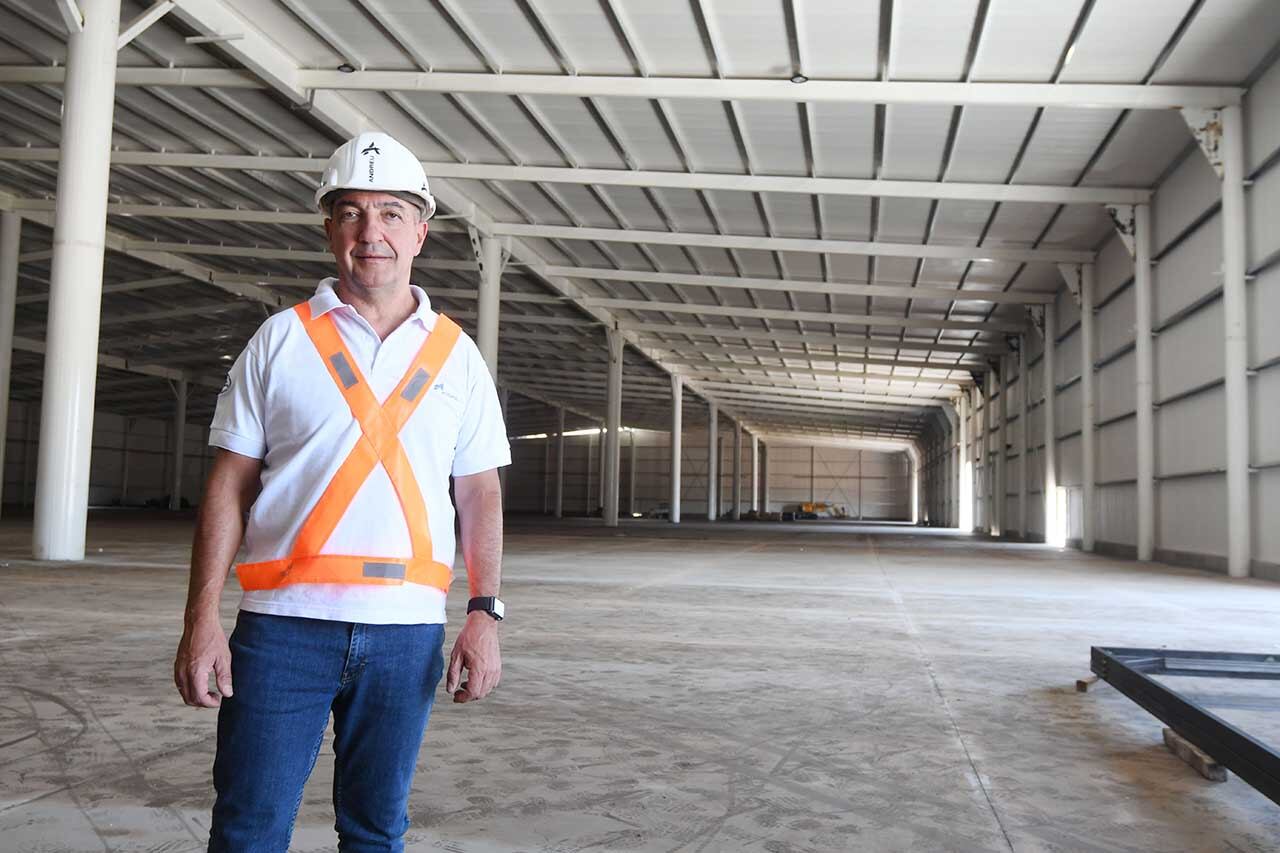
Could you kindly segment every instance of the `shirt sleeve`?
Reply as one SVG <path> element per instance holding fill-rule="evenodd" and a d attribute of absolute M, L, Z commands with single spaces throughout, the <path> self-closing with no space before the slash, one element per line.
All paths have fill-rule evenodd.
<path fill-rule="evenodd" d="M 217 399 L 214 416 L 210 427 L 208 443 L 247 457 L 264 459 L 267 448 L 265 429 L 265 382 L 255 341 L 251 340 L 233 364 Z"/>
<path fill-rule="evenodd" d="M 472 346 L 472 357 L 468 359 L 468 392 L 455 449 L 452 472 L 453 476 L 464 476 L 511 464 L 510 449 L 504 420 L 493 380 L 478 351 Z"/>

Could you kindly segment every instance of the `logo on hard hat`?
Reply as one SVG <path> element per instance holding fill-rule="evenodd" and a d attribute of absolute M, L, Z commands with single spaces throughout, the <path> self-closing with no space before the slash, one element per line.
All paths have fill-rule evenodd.
<path fill-rule="evenodd" d="M 361 155 L 367 154 L 371 152 L 371 151 L 376 154 L 381 154 L 380 150 L 375 143 L 369 143 L 371 144 L 361 151 Z"/>

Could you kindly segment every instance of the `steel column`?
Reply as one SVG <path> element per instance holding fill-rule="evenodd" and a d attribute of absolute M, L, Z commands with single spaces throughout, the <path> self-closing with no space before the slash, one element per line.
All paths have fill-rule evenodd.
<path fill-rule="evenodd" d="M 1149 204 L 1135 205 L 1135 271 L 1134 275 L 1135 305 L 1135 372 L 1137 499 L 1136 548 L 1138 561 L 1150 561 L 1154 556 L 1154 417 L 1153 390 L 1151 239 L 1151 216 Z"/>
<path fill-rule="evenodd" d="M 52 266 L 33 535 L 33 554 L 37 559 L 79 560 L 84 558 L 105 239 L 120 0 L 98 0 L 84 5 L 84 30 L 69 34 L 64 90 Z"/>
<path fill-rule="evenodd" d="M 620 488 L 620 458 L 622 379 L 624 338 L 617 329 L 606 329 L 608 352 L 606 451 L 604 506 L 604 526 L 617 527 L 619 518 Z"/>
<path fill-rule="evenodd" d="M 681 376 L 673 374 L 671 378 L 672 404 L 670 444 L 671 455 L 670 464 L 669 520 L 673 524 L 680 523 L 681 499 L 682 416 L 683 381 Z"/>
<path fill-rule="evenodd" d="M 998 376 L 1000 390 L 998 412 L 999 418 L 996 437 L 995 478 L 995 495 L 997 535 L 1003 538 L 1007 531 L 1007 426 L 1008 414 L 1009 362 L 1007 357 L 1001 356 L 998 363 Z"/>
<path fill-rule="evenodd" d="M 565 434 L 565 410 L 562 406 L 557 408 L 557 443 L 556 468 L 554 494 L 554 517 L 558 519 L 563 518 L 564 494 L 564 476 L 566 443 Z"/>
<path fill-rule="evenodd" d="M 760 460 L 758 435 L 752 433 L 751 438 L 751 491 L 750 508 L 752 512 L 758 512 L 760 508 L 759 505 L 759 488 L 760 484 L 759 469 Z"/>
<path fill-rule="evenodd" d="M 973 532 L 973 514 L 972 495 L 973 491 L 970 434 L 972 424 L 970 419 L 969 402 L 970 396 L 967 389 L 958 399 L 958 451 L 959 467 L 957 481 L 958 486 L 957 499 L 957 526 L 961 532 Z"/>
<path fill-rule="evenodd" d="M 770 494 L 769 473 L 770 475 L 770 452 L 767 445 L 762 445 L 763 454 L 762 457 L 762 482 L 761 511 L 765 512 L 769 512 Z"/>
<path fill-rule="evenodd" d="M 1044 451 L 1043 458 L 1044 472 L 1042 489 L 1045 542 L 1049 543 L 1056 514 L 1056 380 L 1055 354 L 1056 346 L 1056 305 L 1048 302 L 1044 309 L 1044 346 L 1041 364 L 1044 395 L 1043 409 Z"/>
<path fill-rule="evenodd" d="M 170 510 L 181 510 L 181 497 L 185 449 L 185 433 L 187 416 L 188 382 L 185 378 L 177 380 L 174 384 L 175 400 L 173 462 L 171 474 Z"/>
<path fill-rule="evenodd" d="M 741 422 L 734 420 L 733 449 L 734 454 L 732 468 L 733 476 L 732 495 L 733 505 L 731 511 L 731 519 L 740 520 L 741 516 L 741 494 L 742 476 L 741 467 L 742 445 L 742 431 Z"/>
<path fill-rule="evenodd" d="M 1251 569 L 1252 523 L 1249 476 L 1250 436 L 1249 421 L 1247 297 L 1246 293 L 1247 227 L 1244 193 L 1245 172 L 1243 114 L 1240 106 L 1228 106 L 1221 109 L 1223 170 L 1222 198 L 1223 254 L 1223 307 L 1225 326 L 1225 425 L 1228 532 L 1228 572 L 1231 577 L 1248 577 Z"/>
<path fill-rule="evenodd" d="M 481 235 L 479 256 L 480 274 L 477 308 L 477 345 L 485 362 L 496 381 L 498 368 L 498 339 L 502 266 L 502 247 L 499 238 Z"/>
<path fill-rule="evenodd" d="M 712 401 L 709 405 L 708 424 L 708 459 L 707 516 L 710 521 L 717 521 L 719 504 L 718 497 L 718 464 L 719 460 L 718 435 L 718 406 Z"/>
<path fill-rule="evenodd" d="M 1029 441 L 1028 405 L 1030 393 L 1030 385 L 1028 375 L 1027 338 L 1024 334 L 1019 340 L 1018 362 L 1019 366 L 1018 393 L 1019 417 L 1018 443 L 1019 447 L 1018 495 L 1019 511 L 1019 532 L 1022 539 L 1026 540 L 1030 534 L 1028 505 L 1030 468 L 1028 463 Z"/>
<path fill-rule="evenodd" d="M 634 517 L 636 512 L 636 479 L 637 457 L 637 441 L 635 429 L 631 429 L 628 433 L 629 437 L 629 478 L 628 501 L 628 517 Z"/>
<path fill-rule="evenodd" d="M 990 536 L 999 536 L 998 510 L 996 492 L 997 465 L 994 447 L 996 439 L 994 427 L 996 398 L 1000 367 L 993 363 L 993 369 L 987 373 L 984 407 L 984 428 L 983 439 L 985 482 L 985 499 L 987 508 L 986 529 Z"/>
<path fill-rule="evenodd" d="M 0 215 L 0 504 L 3 498 L 3 476 L 8 422 L 10 381 L 12 366 L 13 334 L 20 250 L 21 216 L 13 211 L 2 211 Z"/>
<path fill-rule="evenodd" d="M 1096 272 L 1094 263 L 1082 265 L 1080 284 L 1082 421 L 1081 429 L 1082 447 L 1082 511 L 1081 544 L 1084 551 L 1095 550 L 1096 508 L 1096 405 L 1094 363 L 1094 306 L 1096 286 Z"/>

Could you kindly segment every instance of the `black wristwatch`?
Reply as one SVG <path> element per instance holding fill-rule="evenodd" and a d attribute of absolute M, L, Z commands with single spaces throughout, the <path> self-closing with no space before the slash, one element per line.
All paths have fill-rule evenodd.
<path fill-rule="evenodd" d="M 486 596 L 482 597 L 474 597 L 469 600 L 467 608 L 467 614 L 476 611 L 482 611 L 488 614 L 496 621 L 502 621 L 504 617 L 505 607 L 502 601 L 495 596 Z"/>

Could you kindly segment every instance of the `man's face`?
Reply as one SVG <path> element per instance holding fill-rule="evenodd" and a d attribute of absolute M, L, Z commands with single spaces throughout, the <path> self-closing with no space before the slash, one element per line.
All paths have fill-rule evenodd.
<path fill-rule="evenodd" d="M 342 194 L 332 207 L 330 216 L 324 223 L 331 250 L 337 264 L 340 280 L 348 282 L 362 289 L 371 290 L 400 286 L 408 283 L 413 260 L 420 252 L 427 234 L 428 223 L 420 218 L 418 209 L 410 203 L 384 192 L 350 191 Z"/>

